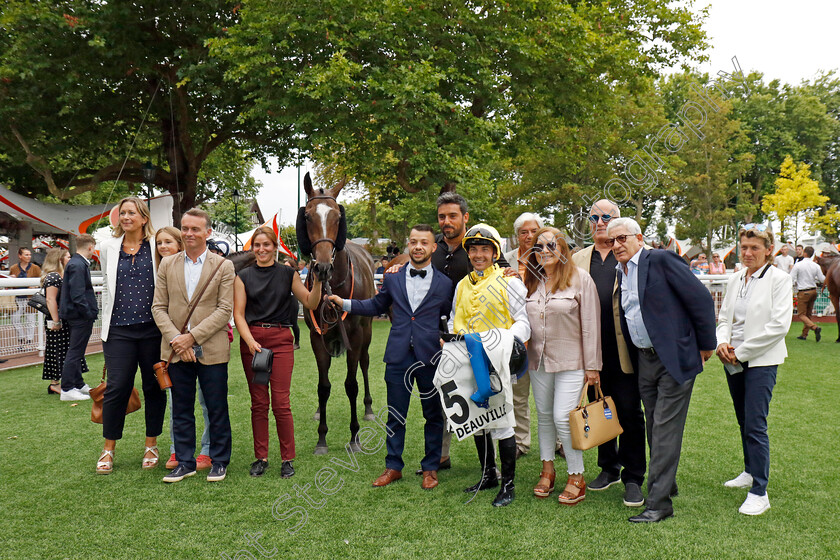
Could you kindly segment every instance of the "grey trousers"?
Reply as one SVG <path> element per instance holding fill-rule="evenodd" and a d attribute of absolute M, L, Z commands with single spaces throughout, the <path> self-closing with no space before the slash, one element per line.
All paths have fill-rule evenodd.
<path fill-rule="evenodd" d="M 648 468 L 648 485 L 647 508 L 657 510 L 672 510 L 671 495 L 676 492 L 676 474 L 679 462 L 683 435 L 694 379 L 679 384 L 670 376 L 657 356 L 649 356 L 639 352 L 639 389 L 645 412 L 647 436 L 650 450 L 650 460 Z"/>

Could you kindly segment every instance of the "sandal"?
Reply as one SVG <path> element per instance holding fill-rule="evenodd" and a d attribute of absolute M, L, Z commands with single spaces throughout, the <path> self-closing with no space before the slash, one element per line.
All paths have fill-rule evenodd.
<path fill-rule="evenodd" d="M 114 450 L 103 450 L 103 451 L 96 465 L 96 474 L 110 474 L 113 470 L 114 454 Z M 110 456 L 110 461 L 104 461 L 103 459 Z"/>
<path fill-rule="evenodd" d="M 565 489 L 558 498 L 558 502 L 563 505 L 573 506 L 579 503 L 585 499 L 586 484 L 582 474 L 578 474 L 576 475 L 569 475 Z M 575 488 L 579 491 L 575 494 L 573 493 Z"/>
<path fill-rule="evenodd" d="M 556 474 L 554 471 L 549 472 L 544 470 L 540 473 L 540 477 L 537 486 L 535 486 L 533 491 L 536 498 L 546 498 L 554 491 Z"/>
<path fill-rule="evenodd" d="M 146 446 L 145 448 L 143 461 L 142 462 L 142 469 L 147 470 L 156 468 L 159 462 L 159 453 L 156 445 L 151 447 Z M 150 458 L 145 457 L 146 454 L 151 452 L 155 456 Z"/>

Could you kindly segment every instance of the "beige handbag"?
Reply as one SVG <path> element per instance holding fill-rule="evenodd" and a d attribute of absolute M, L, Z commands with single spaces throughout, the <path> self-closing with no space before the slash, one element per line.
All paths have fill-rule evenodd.
<path fill-rule="evenodd" d="M 610 441 L 622 433 L 623 429 L 620 424 L 612 397 L 604 397 L 599 383 L 594 386 L 598 399 L 584 406 L 584 399 L 586 398 L 588 385 L 584 385 L 581 396 L 580 405 L 569 413 L 569 417 L 572 442 L 572 448 L 580 450 L 586 450 Z"/>

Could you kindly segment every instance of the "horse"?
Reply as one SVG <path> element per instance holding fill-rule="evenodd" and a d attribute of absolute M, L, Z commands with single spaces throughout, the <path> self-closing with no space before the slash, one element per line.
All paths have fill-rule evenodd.
<path fill-rule="evenodd" d="M 246 251 L 242 250 L 229 254 L 226 258 L 233 263 L 237 274 L 243 269 L 253 265 L 255 262 L 255 256 L 252 250 Z"/>
<path fill-rule="evenodd" d="M 823 251 L 820 256 L 818 263 L 822 270 L 825 276 L 825 287 L 828 288 L 830 300 L 834 308 L 836 320 L 839 326 L 840 324 L 840 255 Z M 836 342 L 840 343 L 840 332 L 838 332 L 838 337 Z"/>
<path fill-rule="evenodd" d="M 349 448 L 353 453 L 360 450 L 357 434 L 359 430 L 356 403 L 358 394 L 357 367 L 361 366 L 364 383 L 364 420 L 374 420 L 368 375 L 372 322 L 371 318 L 351 315 L 334 309 L 324 294 L 334 294 L 344 299 L 368 299 L 375 295 L 372 257 L 360 246 L 346 240 L 346 221 L 344 209 L 336 200 L 345 183 L 341 182 L 331 189 L 313 188 L 309 172 L 304 176 L 304 187 L 307 197 L 306 205 L 299 209 L 296 224 L 298 244 L 302 253 L 312 258 L 306 284 L 310 290 L 315 276 L 322 282 L 322 298 L 318 308 L 305 314 L 305 321 L 310 331 L 310 343 L 315 356 L 319 374 L 318 389 L 319 404 L 316 418 L 319 422 L 318 431 L 319 437 L 314 452 L 317 456 L 328 453 L 326 437 L 328 431 L 326 407 L 331 391 L 329 372 L 332 359 L 346 352 L 347 373 L 344 385 L 350 404 L 350 439 Z"/>

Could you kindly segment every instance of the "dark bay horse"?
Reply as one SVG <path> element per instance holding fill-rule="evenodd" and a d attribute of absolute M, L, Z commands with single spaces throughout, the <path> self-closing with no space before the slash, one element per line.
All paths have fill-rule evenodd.
<path fill-rule="evenodd" d="M 346 222 L 343 208 L 335 201 L 345 183 L 343 182 L 330 189 L 313 188 L 309 172 L 304 176 L 304 186 L 307 197 L 306 205 L 299 209 L 296 227 L 299 247 L 302 253 L 312 257 L 306 287 L 311 287 L 313 277 L 317 275 L 323 284 L 324 294 L 331 293 L 345 299 L 368 299 L 375 295 L 372 258 L 362 247 L 346 240 Z M 326 454 L 328 450 L 326 435 L 328 430 L 326 408 L 331 390 L 329 371 L 332 359 L 346 352 L 347 372 L 344 385 L 350 404 L 350 451 L 359 451 L 358 439 L 357 398 L 358 394 L 357 367 L 361 366 L 364 384 L 365 420 L 374 420 L 368 377 L 369 349 L 372 333 L 371 318 L 345 314 L 334 309 L 322 296 L 322 301 L 318 308 L 305 314 L 305 321 L 310 331 L 310 342 L 315 356 L 319 374 L 318 391 L 319 406 L 317 416 L 319 438 L 314 451 L 315 455 Z"/>
<path fill-rule="evenodd" d="M 836 322 L 840 327 L 840 255 L 824 252 L 819 257 L 819 264 L 826 278 L 824 284 L 829 292 L 829 297 L 835 311 Z M 838 337 L 836 342 L 840 343 L 840 332 L 838 332 Z"/>

